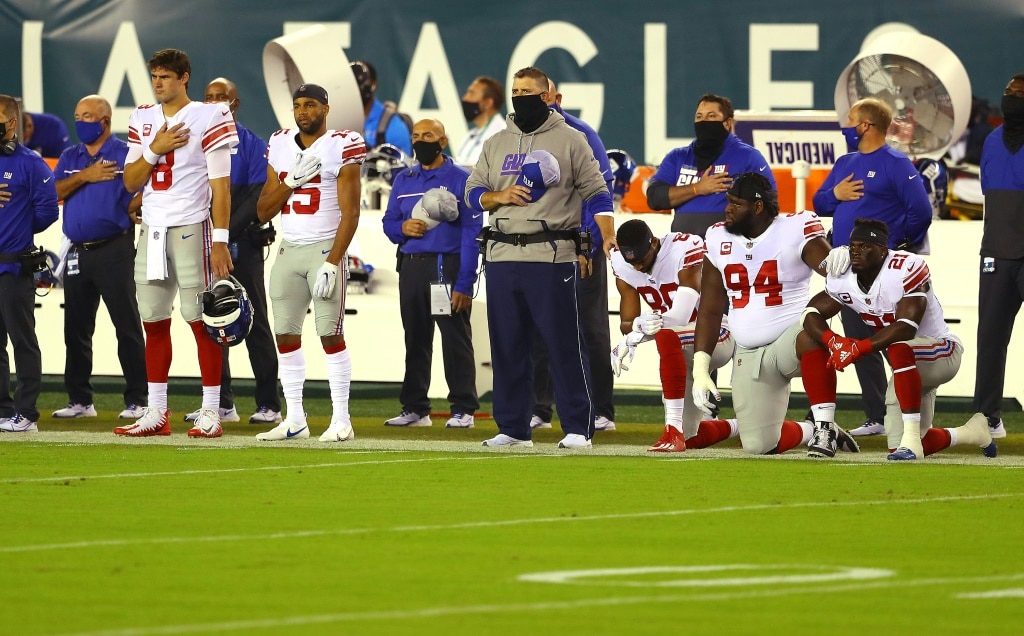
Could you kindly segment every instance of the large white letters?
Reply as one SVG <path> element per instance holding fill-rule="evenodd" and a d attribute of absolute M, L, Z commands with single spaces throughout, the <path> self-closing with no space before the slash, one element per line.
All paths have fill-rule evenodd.
<path fill-rule="evenodd" d="M 22 26 L 22 92 L 21 96 L 23 110 L 30 112 L 44 112 L 43 94 L 42 41 L 43 21 L 25 21 Z"/>
<path fill-rule="evenodd" d="M 106 99 L 112 106 L 112 116 L 111 127 L 114 132 L 126 132 L 128 128 L 128 119 L 137 104 L 151 103 L 155 101 L 146 60 L 141 49 L 134 23 L 129 21 L 121 22 L 113 43 L 99 88 L 98 94 Z M 117 105 L 122 86 L 126 77 L 132 94 L 133 105 L 125 107 Z"/>
<path fill-rule="evenodd" d="M 667 40 L 667 29 L 665 23 L 647 23 L 644 27 L 644 150 L 643 161 L 656 166 L 670 150 L 689 142 L 689 139 L 667 137 L 667 66 L 666 62 Z M 687 119 L 692 118 L 692 114 L 688 111 L 684 114 Z"/>
<path fill-rule="evenodd" d="M 753 111 L 768 111 L 774 108 L 814 108 L 814 82 L 772 81 L 772 52 L 780 50 L 793 51 L 818 51 L 818 24 L 749 24 L 749 108 Z"/>
<path fill-rule="evenodd" d="M 462 115 L 461 99 L 462 91 L 456 86 L 437 24 L 433 22 L 426 22 L 422 26 L 398 106 L 399 111 L 409 113 L 415 121 L 425 118 L 437 118 L 444 124 L 446 133 L 454 149 L 460 145 L 467 132 L 467 123 Z M 422 107 L 428 81 L 431 85 L 437 102 L 437 109 L 427 109 Z"/>

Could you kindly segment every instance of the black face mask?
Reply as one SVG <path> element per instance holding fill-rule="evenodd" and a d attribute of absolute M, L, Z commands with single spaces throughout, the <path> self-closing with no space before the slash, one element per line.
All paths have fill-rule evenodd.
<path fill-rule="evenodd" d="M 518 128 L 525 133 L 530 133 L 536 130 L 544 123 L 551 112 L 546 103 L 541 99 L 540 95 L 523 95 L 512 97 L 514 113 L 514 120 Z"/>
<path fill-rule="evenodd" d="M 417 141 L 412 144 L 413 148 L 413 152 L 416 159 L 422 165 L 429 165 L 433 163 L 441 153 L 442 149 L 440 141 L 429 142 L 425 141 Z"/>
<path fill-rule="evenodd" d="M 694 144 L 694 153 L 698 171 L 702 172 L 712 165 L 715 160 L 721 153 L 725 141 L 730 133 L 725 127 L 723 121 L 695 121 L 694 126 L 696 140 Z"/>
<path fill-rule="evenodd" d="M 464 116 L 467 121 L 471 121 L 481 114 L 482 111 L 479 102 L 470 102 L 463 100 L 461 101 Z"/>
<path fill-rule="evenodd" d="M 1001 108 L 1004 116 L 1003 133 L 1003 143 L 1011 153 L 1016 153 L 1024 143 L 1024 98 L 1013 95 L 1005 95 L 1002 97 Z"/>

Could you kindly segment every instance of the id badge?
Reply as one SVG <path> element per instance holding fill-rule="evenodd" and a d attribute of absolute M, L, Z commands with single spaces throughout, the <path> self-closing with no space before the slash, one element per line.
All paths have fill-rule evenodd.
<path fill-rule="evenodd" d="M 443 283 L 430 283 L 431 314 L 435 316 L 448 316 L 452 314 L 451 301 L 447 285 Z"/>
<path fill-rule="evenodd" d="M 68 252 L 65 271 L 65 275 L 70 276 L 77 275 L 80 273 L 79 266 L 79 254 L 77 249 L 73 249 Z"/>

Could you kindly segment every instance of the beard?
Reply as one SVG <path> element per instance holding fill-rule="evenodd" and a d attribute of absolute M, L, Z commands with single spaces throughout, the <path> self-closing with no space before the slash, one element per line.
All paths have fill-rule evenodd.
<path fill-rule="evenodd" d="M 305 124 L 296 124 L 301 132 L 306 135 L 314 135 L 320 131 L 324 123 L 324 118 L 312 118 Z"/>

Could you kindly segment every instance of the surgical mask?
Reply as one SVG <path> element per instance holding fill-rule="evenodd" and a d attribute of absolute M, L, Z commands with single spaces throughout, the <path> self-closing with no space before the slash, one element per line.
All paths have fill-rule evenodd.
<path fill-rule="evenodd" d="M 81 142 L 88 144 L 95 142 L 103 133 L 103 120 L 93 122 L 75 121 L 75 127 L 76 133 Z"/>
<path fill-rule="evenodd" d="M 547 118 L 550 112 L 549 108 L 539 95 L 527 95 L 513 96 L 512 100 L 514 112 L 514 120 L 518 128 L 525 133 L 530 133 L 536 130 Z"/>
<path fill-rule="evenodd" d="M 721 121 L 694 121 L 694 127 L 695 137 L 699 142 L 703 142 L 721 144 L 728 137 L 729 132 Z"/>
<path fill-rule="evenodd" d="M 416 159 L 422 165 L 429 165 L 433 163 L 441 153 L 442 149 L 440 141 L 429 142 L 427 141 L 417 141 L 412 144 L 413 148 L 413 152 Z"/>
<path fill-rule="evenodd" d="M 1001 108 L 1004 118 L 1019 118 L 1024 117 L 1024 97 L 1020 97 L 1015 95 L 1003 95 L 1001 103 Z"/>
<path fill-rule="evenodd" d="M 850 127 L 841 127 L 841 130 L 847 143 L 847 148 L 849 152 L 857 152 L 861 136 L 857 132 L 857 126 Z"/>
<path fill-rule="evenodd" d="M 463 100 L 461 101 L 464 116 L 467 121 L 471 121 L 481 114 L 482 111 L 479 102 L 471 102 Z"/>

